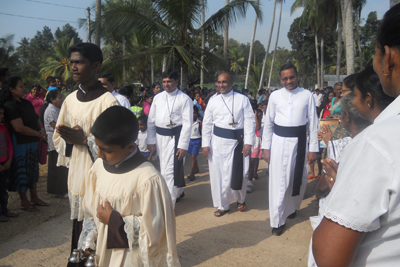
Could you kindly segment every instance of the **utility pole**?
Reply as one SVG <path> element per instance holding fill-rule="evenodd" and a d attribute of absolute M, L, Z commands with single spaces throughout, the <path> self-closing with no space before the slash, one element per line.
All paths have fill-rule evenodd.
<path fill-rule="evenodd" d="M 123 62 L 123 86 L 127 85 L 126 84 L 126 75 L 125 62 Z M 125 37 L 124 35 L 122 43 L 123 55 L 123 60 L 125 60 L 126 51 L 125 46 L 126 40 L 125 42 Z"/>
<path fill-rule="evenodd" d="M 95 44 L 99 46 L 100 48 L 100 43 L 101 37 L 100 39 L 101 26 L 100 22 L 101 12 L 101 0 L 96 0 L 95 13 L 96 26 L 95 33 Z"/>
<path fill-rule="evenodd" d="M 247 89 L 248 89 L 249 74 L 250 72 L 252 55 L 253 53 L 253 49 L 257 26 L 258 18 L 257 13 L 255 16 L 255 20 L 253 30 L 252 38 L 251 40 L 249 53 L 248 62 L 246 73 L 245 83 L 244 88 Z M 259 8 L 259 4 L 260 0 L 257 1 L 257 5 Z M 255 59 L 254 61 L 254 67 L 256 64 Z M 255 58 L 255 52 L 254 54 L 254 60 Z"/>
<path fill-rule="evenodd" d="M 203 52 L 205 48 L 205 40 L 204 29 L 202 32 L 202 49 L 201 64 L 200 82 L 200 86 L 203 90 L 204 86 L 204 66 L 203 68 L 204 60 L 204 56 Z M 205 21 L 205 0 L 203 0 L 202 7 L 202 25 L 204 25 Z"/>
<path fill-rule="evenodd" d="M 151 84 L 155 83 L 154 82 L 154 61 L 153 52 L 151 55 Z M 153 37 L 151 37 L 151 48 L 153 48 Z"/>
<path fill-rule="evenodd" d="M 224 60 L 228 65 L 228 47 L 229 39 L 228 35 L 229 27 L 229 22 L 228 17 L 229 16 L 225 15 L 224 30 Z M 227 5 L 229 4 L 229 0 L 225 0 L 225 5 Z"/>
<path fill-rule="evenodd" d="M 88 42 L 91 43 L 90 27 L 90 7 L 87 7 L 87 24 L 88 38 Z"/>

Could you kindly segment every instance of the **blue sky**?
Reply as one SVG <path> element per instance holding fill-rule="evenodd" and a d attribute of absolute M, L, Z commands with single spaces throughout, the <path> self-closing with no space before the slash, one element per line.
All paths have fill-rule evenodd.
<path fill-rule="evenodd" d="M 54 34 L 57 27 L 61 27 L 68 21 L 73 27 L 78 28 L 78 18 L 86 18 L 86 8 L 94 6 L 95 0 L 70 0 L 66 1 L 58 0 L 0 0 L 0 37 L 10 34 L 14 34 L 14 44 L 17 46 L 22 37 L 32 38 L 38 30 L 42 30 L 44 26 L 48 26 Z M 240 20 L 234 25 L 230 27 L 229 37 L 237 40 L 242 43 L 250 42 L 254 23 L 254 19 L 255 13 L 250 9 L 245 19 Z M 264 18 L 262 24 L 257 26 L 256 40 L 260 40 L 266 47 L 270 31 L 273 6 L 274 0 L 261 0 Z M 278 46 L 291 49 L 289 41 L 287 37 L 287 33 L 293 20 L 301 14 L 302 10 L 298 10 L 292 16 L 289 11 L 294 0 L 286 0 L 283 7 L 281 31 Z M 366 18 L 369 12 L 373 11 L 377 11 L 379 19 L 388 10 L 390 5 L 389 0 L 367 0 L 367 3 L 362 12 L 362 18 Z M 224 6 L 226 0 L 208 0 L 208 8 L 206 16 L 208 16 Z M 87 34 L 85 29 L 78 29 L 80 37 L 85 41 L 87 40 Z M 1 13 L 13 14 L 13 15 L 43 18 L 48 20 L 42 20 L 10 16 Z M 275 37 L 278 21 L 279 5 L 278 5 L 275 26 L 274 35 Z M 59 5 L 71 6 L 76 8 L 63 7 Z M 50 20 L 60 20 L 66 22 L 48 21 Z M 271 45 L 275 44 L 275 38 L 273 38 Z M 53 5 L 44 4 L 38 2 L 46 2 Z M 92 16 L 94 16 L 94 10 L 92 10 Z"/>

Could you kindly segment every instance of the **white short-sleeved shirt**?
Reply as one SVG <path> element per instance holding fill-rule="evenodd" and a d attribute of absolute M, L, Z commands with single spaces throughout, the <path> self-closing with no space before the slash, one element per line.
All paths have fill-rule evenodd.
<path fill-rule="evenodd" d="M 359 232 L 367 232 L 358 250 L 352 266 L 400 266 L 400 138 L 398 134 L 400 130 L 400 96 L 397 99 L 380 114 L 374 123 L 354 138 L 352 142 L 348 144 L 343 153 L 335 184 L 331 192 L 327 197 L 326 204 L 325 217 L 343 226 Z"/>
<path fill-rule="evenodd" d="M 137 146 L 138 144 L 139 151 L 145 153 L 149 152 L 149 151 L 147 147 L 147 130 L 143 132 L 142 133 L 139 129 L 138 134 L 138 136 L 136 142 Z"/>

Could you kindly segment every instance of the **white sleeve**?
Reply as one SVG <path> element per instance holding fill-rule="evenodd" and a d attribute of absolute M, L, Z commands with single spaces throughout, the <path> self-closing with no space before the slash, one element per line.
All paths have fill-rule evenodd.
<path fill-rule="evenodd" d="M 249 145 L 253 145 L 254 141 L 255 131 L 255 117 L 249 99 L 246 97 L 244 100 L 244 107 L 243 105 L 244 113 L 244 144 Z"/>
<path fill-rule="evenodd" d="M 185 96 L 186 100 L 183 104 L 181 112 L 182 116 L 182 128 L 177 148 L 179 149 L 188 150 L 190 140 L 191 132 L 193 121 L 193 104 L 192 100 L 188 97 L 187 98 Z"/>
<path fill-rule="evenodd" d="M 319 152 L 318 132 L 319 122 L 316 112 L 316 107 L 313 95 L 310 93 L 309 101 L 308 106 L 308 117 L 309 137 L 309 152 Z"/>
<path fill-rule="evenodd" d="M 156 124 L 155 126 L 156 116 L 157 103 L 158 102 L 154 101 L 156 99 L 155 97 L 151 106 L 150 109 L 148 116 L 147 127 L 147 144 L 155 144 L 156 142 Z"/>
<path fill-rule="evenodd" d="M 122 96 L 121 100 L 122 99 L 121 103 L 122 101 L 121 105 L 125 107 L 130 110 L 131 110 L 131 106 L 129 101 L 126 97 Z"/>
<path fill-rule="evenodd" d="M 268 151 L 271 147 L 272 138 L 273 134 L 274 127 L 275 111 L 274 94 L 271 94 L 267 108 L 267 110 L 265 116 L 263 133 L 262 140 L 262 149 L 268 149 Z"/>
<path fill-rule="evenodd" d="M 213 118 L 213 105 L 214 99 L 210 99 L 204 114 L 204 116 L 202 124 L 202 147 L 210 147 L 211 145 L 212 130 Z"/>

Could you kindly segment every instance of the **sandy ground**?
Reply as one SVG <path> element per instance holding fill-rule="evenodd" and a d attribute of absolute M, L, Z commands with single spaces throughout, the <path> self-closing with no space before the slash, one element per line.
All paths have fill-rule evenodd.
<path fill-rule="evenodd" d="M 264 161 L 260 161 L 259 175 L 260 179 L 254 182 L 254 191 L 246 197 L 246 212 L 239 212 L 236 208 L 236 203 L 231 203 L 231 212 L 219 218 L 213 216 L 212 200 L 208 172 L 208 166 L 203 156 L 199 156 L 200 169 L 201 173 L 196 175 L 196 180 L 192 182 L 187 181 L 184 198 L 176 205 L 177 239 L 177 247 L 182 267 L 196 266 L 307 266 L 308 248 L 312 230 L 308 218 L 317 214 L 318 204 L 314 195 L 315 181 L 309 182 L 305 197 L 295 219 L 288 220 L 283 234 L 279 237 L 272 236 L 269 224 L 268 201 L 268 183 L 267 166 Z M 70 248 L 70 237 L 72 226 L 69 216 L 68 200 L 56 198 L 45 193 L 46 189 L 46 167 L 41 165 L 41 177 L 39 183 L 39 191 L 44 200 L 50 202 L 51 207 L 41 207 L 41 212 L 33 213 L 20 211 L 20 216 L 0 225 L 0 266 L 66 266 Z M 17 212 L 19 206 L 18 196 L 13 192 L 10 197 L 10 208 Z M 186 175 L 190 172 L 190 158 L 186 163 L 185 170 Z"/>

